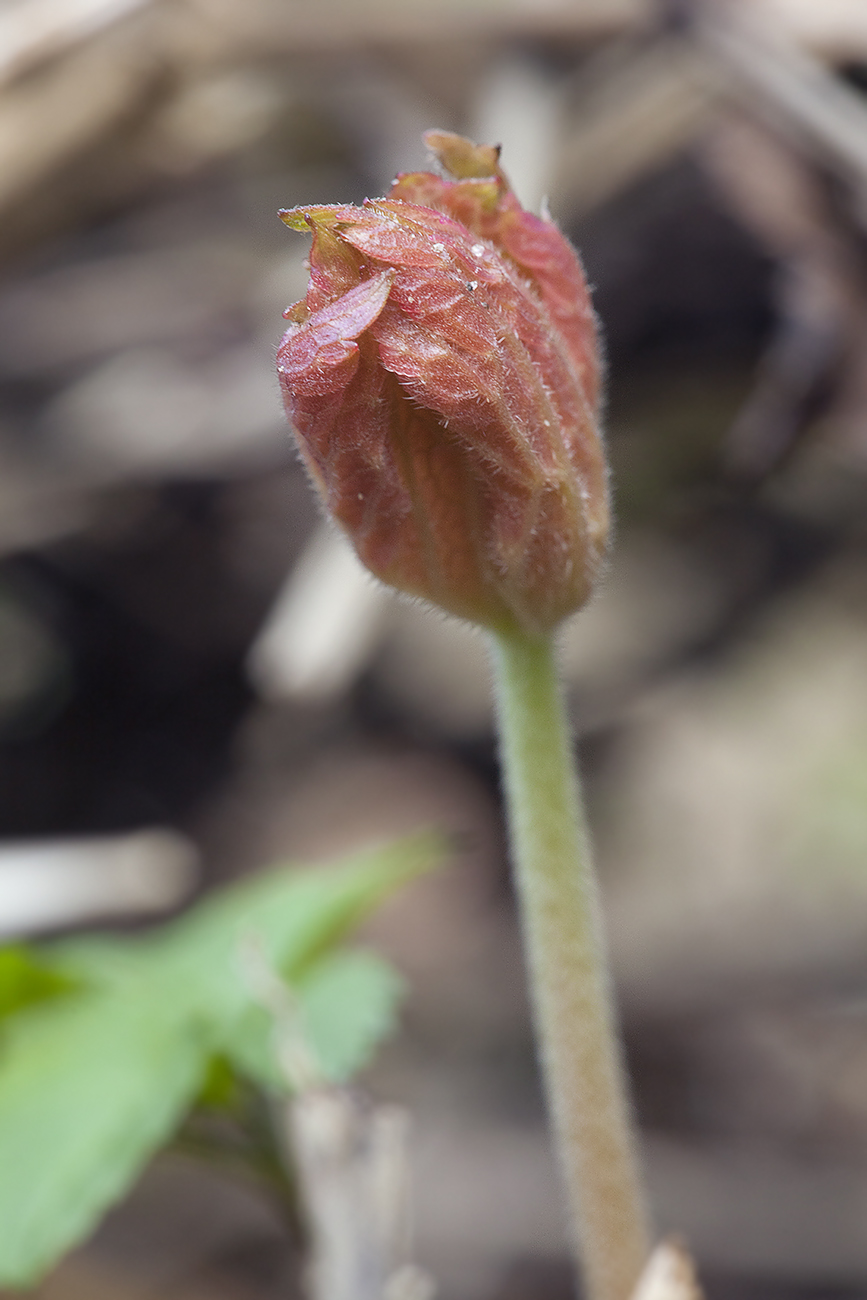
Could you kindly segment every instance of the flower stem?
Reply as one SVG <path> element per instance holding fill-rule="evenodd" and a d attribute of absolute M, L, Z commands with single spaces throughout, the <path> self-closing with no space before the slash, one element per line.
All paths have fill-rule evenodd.
<path fill-rule="evenodd" d="M 586 1300 L 628 1300 L 649 1255 L 650 1239 L 598 912 L 596 885 L 564 708 L 559 687 L 553 639 L 510 630 L 492 636 L 503 770 L 513 858 L 541 1061 L 556 1142 L 568 1193 L 573 1234 L 580 1239 L 579 1263 L 584 1275 Z"/>

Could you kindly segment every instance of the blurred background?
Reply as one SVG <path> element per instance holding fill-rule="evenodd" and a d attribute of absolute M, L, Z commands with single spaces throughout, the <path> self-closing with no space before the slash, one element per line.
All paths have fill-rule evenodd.
<path fill-rule="evenodd" d="M 359 201 L 426 162 L 420 132 L 434 125 L 504 144 L 503 161 L 527 207 L 543 201 L 581 249 L 604 327 L 609 367 L 607 429 L 616 486 L 618 538 L 606 590 L 565 633 L 563 654 L 599 850 L 613 958 L 658 1224 L 681 1231 L 695 1250 L 711 1297 L 774 1300 L 867 1295 L 867 8 L 862 1 L 534 0 L 4 0 L 0 25 L 0 929 L 6 938 L 169 914 L 197 891 L 288 855 L 308 862 L 433 821 L 461 833 L 460 860 L 385 909 L 367 933 L 410 978 L 404 1029 L 365 1081 L 375 1096 L 404 1103 L 413 1114 L 418 1256 L 448 1300 L 561 1300 L 570 1288 L 554 1171 L 546 1142 L 504 849 L 483 644 L 463 627 L 379 591 L 321 526 L 282 413 L 273 368 L 283 307 L 304 294 L 306 241 L 282 227 L 275 210 L 304 202 Z M 165 1161 L 39 1293 L 43 1300 L 277 1300 L 284 1244 L 264 1205 L 190 1166 Z"/>

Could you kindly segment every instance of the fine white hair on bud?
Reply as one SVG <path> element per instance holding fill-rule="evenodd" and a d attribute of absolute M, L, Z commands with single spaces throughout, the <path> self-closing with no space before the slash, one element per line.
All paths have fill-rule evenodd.
<path fill-rule="evenodd" d="M 313 206 L 280 213 L 290 227 L 313 232 L 307 295 L 286 312 L 290 324 L 278 353 L 278 373 L 287 410 L 306 463 L 328 509 L 374 574 L 396 587 L 489 628 L 546 632 L 585 602 L 604 562 L 609 520 L 606 466 L 598 425 L 600 362 L 595 318 L 578 255 L 553 224 L 522 209 L 499 166 L 499 150 L 433 131 L 425 138 L 448 176 L 424 172 L 398 176 L 388 197 L 354 206 Z"/>

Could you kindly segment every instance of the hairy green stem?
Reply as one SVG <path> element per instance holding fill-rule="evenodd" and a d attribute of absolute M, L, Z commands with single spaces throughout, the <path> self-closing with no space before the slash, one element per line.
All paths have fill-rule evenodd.
<path fill-rule="evenodd" d="M 628 1300 L 649 1253 L 649 1234 L 598 912 L 597 893 L 567 722 L 559 687 L 553 640 L 510 631 L 494 634 L 493 649 L 503 769 L 513 858 L 540 1054 L 557 1149 L 566 1182 L 573 1234 L 580 1243 L 578 1254 L 588 1300 Z"/>

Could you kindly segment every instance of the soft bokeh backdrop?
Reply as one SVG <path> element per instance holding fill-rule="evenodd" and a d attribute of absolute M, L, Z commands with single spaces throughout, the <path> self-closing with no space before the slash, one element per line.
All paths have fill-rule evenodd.
<path fill-rule="evenodd" d="M 411 980 L 403 1032 L 365 1081 L 376 1096 L 406 1104 L 415 1122 L 417 1252 L 447 1300 L 558 1300 L 569 1286 L 554 1174 L 543 1125 L 502 834 L 483 642 L 461 626 L 379 591 L 321 526 L 282 415 L 273 366 L 283 307 L 303 294 L 305 243 L 277 221 L 276 209 L 308 201 L 359 201 L 425 161 L 420 132 L 435 125 L 503 143 L 503 161 L 528 207 L 544 200 L 582 250 L 608 343 L 608 437 L 616 485 L 618 538 L 605 591 L 564 633 L 563 656 L 599 846 L 611 944 L 658 1222 L 691 1241 L 713 1298 L 860 1297 L 867 1286 L 867 52 L 867 12 L 860 0 L 650 4 L 649 0 L 369 0 L 6 0 L 0 18 L 0 921 L 3 935 L 41 934 L 106 920 L 138 925 L 178 907 L 193 892 L 288 855 L 311 861 L 430 822 L 461 832 L 460 860 L 386 908 L 368 932 Z M 42 1300 L 272 1300 L 284 1293 L 285 1245 L 267 1210 L 246 1193 L 181 1162 L 162 1162 L 95 1238 L 44 1285 Z"/>

